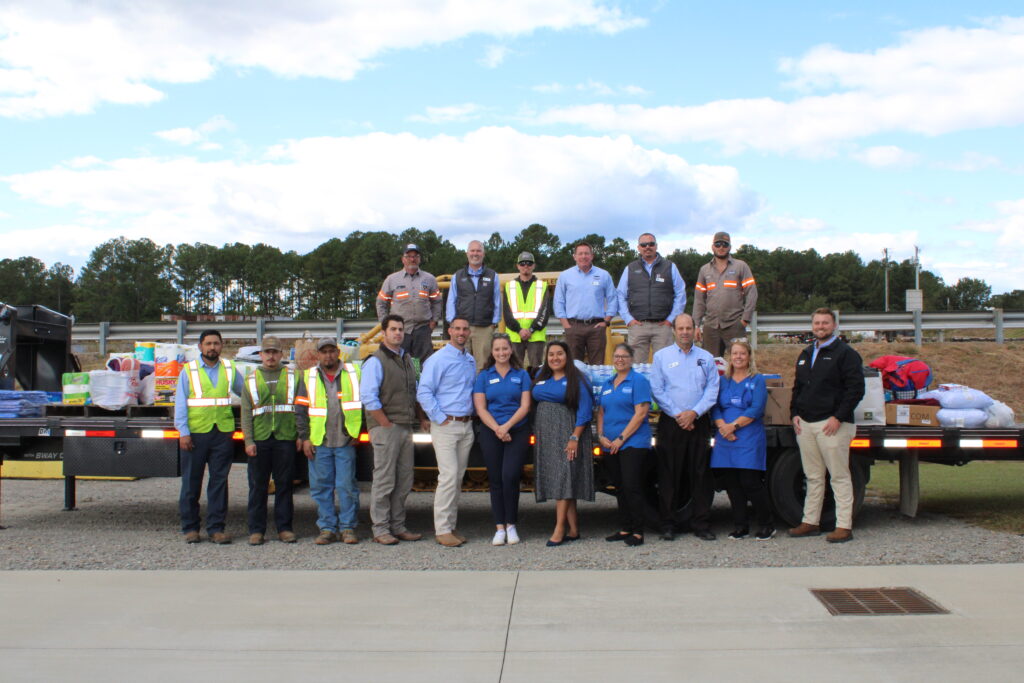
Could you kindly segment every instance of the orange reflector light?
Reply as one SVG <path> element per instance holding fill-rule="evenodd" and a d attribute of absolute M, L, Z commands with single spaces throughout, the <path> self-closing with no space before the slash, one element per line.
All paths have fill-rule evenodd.
<path fill-rule="evenodd" d="M 853 439 L 851 442 L 851 448 L 870 448 L 870 439 Z"/>
<path fill-rule="evenodd" d="M 601 455 L 601 451 L 600 447 L 594 447 L 593 450 L 593 455 L 595 456 L 599 456 Z"/>
<path fill-rule="evenodd" d="M 232 436 L 233 440 L 244 440 L 244 436 L 242 432 L 240 431 L 235 431 Z"/>
<path fill-rule="evenodd" d="M 85 436 L 90 437 L 115 437 L 117 433 L 113 430 L 86 430 Z"/>
<path fill-rule="evenodd" d="M 912 439 L 907 439 L 907 448 L 941 448 L 942 444 L 941 439 L 920 439 L 916 440 Z"/>
<path fill-rule="evenodd" d="M 370 441 L 370 437 L 368 433 L 364 432 L 360 434 L 358 440 L 361 443 L 367 443 Z"/>
<path fill-rule="evenodd" d="M 529 439 L 529 445 L 531 445 L 532 446 L 536 444 L 536 439 L 535 435 L 531 435 Z"/>
<path fill-rule="evenodd" d="M 1008 448 L 1012 449 L 1018 447 L 1018 440 L 1007 440 L 985 439 L 983 442 L 983 448 Z"/>
<path fill-rule="evenodd" d="M 175 430 L 147 429 L 143 429 L 140 433 L 141 438 L 175 439 L 179 437 L 179 433 Z"/>

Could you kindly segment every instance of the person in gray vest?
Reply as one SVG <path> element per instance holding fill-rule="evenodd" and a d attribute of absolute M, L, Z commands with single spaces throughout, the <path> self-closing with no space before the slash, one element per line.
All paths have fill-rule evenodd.
<path fill-rule="evenodd" d="M 515 352 L 521 363 L 531 371 L 542 366 L 546 339 L 546 328 L 551 308 L 551 303 L 547 283 L 542 280 L 538 280 L 534 274 L 535 261 L 532 253 L 524 251 L 517 258 L 518 277 L 508 281 L 503 288 L 503 315 L 506 329 Z"/>
<path fill-rule="evenodd" d="M 497 273 L 484 265 L 484 245 L 479 241 L 474 240 L 469 243 L 466 253 L 468 262 L 467 266 L 458 270 L 452 277 L 447 303 L 446 316 L 449 322 L 461 317 L 469 321 L 470 329 L 469 350 L 473 355 L 478 371 L 482 368 L 488 357 L 492 338 L 495 328 L 501 317 L 501 289 Z"/>
<path fill-rule="evenodd" d="M 360 391 L 374 455 L 374 465 L 369 507 L 372 524 L 373 542 L 392 546 L 402 541 L 418 541 L 423 535 L 406 529 L 406 500 L 413 484 L 414 463 L 413 430 L 418 422 L 424 431 L 429 430 L 429 423 L 416 400 L 416 373 L 409 354 L 401 346 L 404 335 L 404 321 L 399 315 L 389 314 L 382 320 L 383 340 L 379 349 L 363 362 Z"/>
<path fill-rule="evenodd" d="M 684 312 L 686 301 L 685 284 L 675 264 L 663 258 L 657 251 L 657 241 L 652 233 L 645 233 L 639 236 L 638 244 L 639 258 L 631 263 L 624 269 L 617 288 L 620 315 L 627 324 L 629 345 L 633 347 L 636 361 L 642 363 L 648 362 L 652 354 L 673 343 L 672 322 L 676 316 Z"/>

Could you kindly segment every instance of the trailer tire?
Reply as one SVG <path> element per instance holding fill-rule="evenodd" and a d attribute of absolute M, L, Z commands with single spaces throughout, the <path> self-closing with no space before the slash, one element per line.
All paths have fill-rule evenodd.
<path fill-rule="evenodd" d="M 803 507 L 806 490 L 806 481 L 802 467 L 799 450 L 795 448 L 786 448 L 774 459 L 767 480 L 776 515 L 779 520 L 791 526 L 796 526 L 801 522 L 803 515 Z M 863 503 L 866 486 L 869 476 L 869 466 L 856 458 L 852 458 L 850 464 L 854 495 L 854 504 L 853 513 L 855 518 Z M 828 477 L 826 477 L 826 491 L 820 521 L 821 527 L 826 530 L 835 528 L 835 503 Z"/>

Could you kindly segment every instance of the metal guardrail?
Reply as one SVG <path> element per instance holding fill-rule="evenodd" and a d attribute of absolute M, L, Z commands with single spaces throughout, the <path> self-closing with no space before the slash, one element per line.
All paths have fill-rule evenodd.
<path fill-rule="evenodd" d="M 333 336 L 340 338 L 354 338 L 368 332 L 377 324 L 377 320 L 349 320 L 338 319 L 321 321 L 282 321 L 274 320 L 137 323 L 78 323 L 73 326 L 73 339 L 100 342 L 100 352 L 105 354 L 107 341 L 158 341 L 183 343 L 196 342 L 201 331 L 211 328 L 218 329 L 226 339 L 261 339 L 264 335 L 271 334 L 287 339 L 297 339 L 308 333 L 314 337 Z M 839 327 L 846 332 L 878 331 L 883 332 L 913 332 L 916 343 L 921 344 L 924 330 L 969 329 L 995 329 L 995 342 L 1003 343 L 1005 328 L 1024 328 L 1024 311 L 1006 311 L 995 309 L 975 312 L 941 312 L 839 313 Z M 756 314 L 750 325 L 751 338 L 756 339 L 758 332 L 773 333 L 794 333 L 809 332 L 809 313 L 782 313 L 778 314 Z M 557 319 L 552 319 L 548 327 L 550 334 L 559 335 L 563 332 Z"/>

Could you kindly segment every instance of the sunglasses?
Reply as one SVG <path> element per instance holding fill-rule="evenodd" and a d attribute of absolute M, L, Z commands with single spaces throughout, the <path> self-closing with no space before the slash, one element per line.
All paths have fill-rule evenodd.
<path fill-rule="evenodd" d="M 533 266 L 535 262 L 529 261 L 521 261 L 517 263 L 519 264 L 517 265 L 524 266 Z"/>
<path fill-rule="evenodd" d="M 658 244 L 657 243 L 653 241 L 649 241 L 651 242 L 643 242 L 639 243 L 639 247 L 643 248 L 654 247 Z"/>
<path fill-rule="evenodd" d="M 729 247 L 730 243 L 729 242 L 721 241 L 717 241 L 713 243 L 714 248 L 715 247 Z"/>

